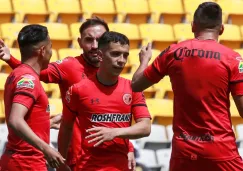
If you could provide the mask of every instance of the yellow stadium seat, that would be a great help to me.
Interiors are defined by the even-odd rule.
[[[20,23],[3,23],[5,24],[1,24],[1,33],[2,37],[1,37],[5,42],[5,44],[9,47],[18,47],[17,42],[16,42],[19,31],[25,26],[28,24]]]
[[[237,108],[233,99],[231,99],[230,102],[230,108],[231,116],[239,116],[239,113]]]
[[[13,8],[15,12],[16,13],[15,18],[17,22],[21,22],[36,23],[45,22],[48,20],[49,14],[46,7],[45,0],[12,0],[13,6]]]
[[[13,8],[12,10],[11,0],[0,0],[0,24],[5,23],[9,23],[13,21],[14,15]]]
[[[132,73],[134,73],[137,69],[140,63],[139,58],[139,53],[141,49],[131,49],[129,53],[129,56],[128,60],[130,65],[132,65]],[[154,60],[161,52],[161,51],[156,49],[152,49],[152,57],[150,61],[149,62],[150,65]]]
[[[79,0],[47,0],[47,5],[49,10],[51,14],[50,19],[50,21],[56,22],[60,22],[64,23],[69,24],[76,22],[78,22],[82,20],[82,12],[80,6]]]
[[[59,58],[59,59],[63,59],[70,56],[70,57],[74,57],[79,56],[82,54],[82,49],[75,49],[67,48],[65,49],[60,49],[58,50]]]
[[[71,46],[71,42],[72,42],[69,31],[68,26],[67,24],[59,23],[41,23],[41,25],[43,25],[47,27],[48,29],[49,35],[52,41],[52,48],[57,50],[61,48],[67,48]]]
[[[0,79],[1,77],[0,82],[0,100],[2,100],[4,96],[4,89],[6,80],[8,76],[8,74],[4,73],[0,73]]]
[[[163,49],[167,48],[170,44],[175,43],[176,43],[176,40],[175,40],[172,26],[167,24],[140,24],[139,26],[141,38],[143,39],[143,45],[147,45],[147,43],[152,41],[154,50],[155,49]]]
[[[58,84],[50,83],[48,84],[49,88],[50,92],[51,90],[51,98],[60,98],[61,97],[60,92],[60,90]]]
[[[17,59],[21,61],[21,56],[20,49],[16,48],[10,48],[10,52],[12,56],[13,56]]]
[[[91,18],[92,14],[93,15],[97,16],[103,19],[107,22],[115,22],[117,13],[116,12],[113,0],[80,0],[81,5],[82,7],[83,13],[83,17],[86,18]]]
[[[183,19],[184,15],[183,5],[181,0],[150,0],[148,1],[150,8],[150,10],[152,14],[153,18],[154,21],[158,23],[159,22],[167,24],[172,24],[181,23]]]
[[[235,49],[241,48],[242,39],[240,30],[239,26],[236,25],[226,24],[224,26],[224,33],[219,37],[220,43],[230,48]]]
[[[172,118],[173,116],[173,102],[172,100],[162,99],[158,99],[154,98],[156,99],[146,99],[146,102],[151,115],[153,120],[152,119],[153,123],[157,123],[162,121],[158,121],[161,120],[163,121],[161,122],[166,122],[164,121],[166,117]],[[165,123],[164,125],[166,125]]]
[[[183,41],[185,40],[194,38],[194,34],[192,32],[191,28],[191,24],[181,23],[177,24],[176,23],[173,27],[174,32],[175,36],[175,38],[178,42]]]
[[[114,0],[116,9],[118,14],[119,14],[118,19],[118,21],[127,22],[137,24],[146,23],[149,21],[151,13],[150,15],[150,13],[148,4],[147,0]]]
[[[59,58],[58,59],[58,54],[56,50],[54,49],[52,49],[52,56],[50,60],[50,62],[56,62]]]
[[[243,18],[243,10],[242,12],[243,6],[243,1],[241,0],[221,0],[217,2],[220,4],[218,5],[220,5],[224,13],[224,14],[228,16],[228,23],[238,25],[243,25],[242,16]]]
[[[51,115],[55,115],[63,113],[62,112],[63,107],[62,106],[62,100],[59,98],[49,98],[48,101],[49,99],[50,113]]]
[[[80,36],[79,28],[81,27],[82,23],[80,22],[76,23],[74,23],[70,24],[70,30],[72,41],[72,47],[75,48],[80,49],[80,47],[77,40]]]
[[[242,58],[243,56],[243,49],[234,49],[234,51],[238,52],[241,56]]]
[[[120,23],[109,23],[108,25],[110,30],[113,31],[114,31],[124,34],[129,38],[130,44],[130,49],[134,49],[139,47],[141,44],[142,39],[140,38],[139,29],[137,25],[136,24]]]
[[[156,98],[160,98],[173,100],[174,96],[170,80],[169,76],[166,76],[162,79],[156,84],[154,86],[157,91]]]

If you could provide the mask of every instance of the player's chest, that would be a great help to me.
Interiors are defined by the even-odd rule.
[[[80,97],[80,108],[81,108],[87,112],[92,113],[113,112],[117,113],[120,112],[125,113],[129,113],[131,112],[132,100],[132,93],[128,91],[127,92],[123,91],[117,91],[110,94],[108,93],[100,92],[96,91],[98,92],[87,93],[89,92],[87,91],[86,95],[82,97]]]

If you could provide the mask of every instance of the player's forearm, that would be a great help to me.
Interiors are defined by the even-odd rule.
[[[71,140],[73,129],[73,125],[71,126],[64,126],[66,125],[62,123],[59,130],[58,141],[58,150],[61,155],[65,158],[67,157],[68,148]]]
[[[117,128],[117,133],[116,137],[130,139],[135,139],[142,138],[148,136],[149,136],[151,129],[151,125],[150,120],[143,120],[145,121],[138,122],[135,124],[129,127],[123,128]]]
[[[133,91],[142,91],[144,90],[139,87],[141,87],[140,80],[142,79],[144,70],[148,67],[148,63],[144,62],[143,64],[142,62],[134,74],[132,80],[132,87]]]
[[[22,118],[16,118],[18,119],[9,120],[8,126],[9,124],[10,128],[12,128],[14,132],[24,140],[36,148],[43,152],[48,145],[48,144],[38,137],[32,130],[28,125],[24,119]]]
[[[11,55],[10,56],[9,60],[5,60],[6,63],[13,69],[14,69],[20,65],[22,63],[20,61]]]

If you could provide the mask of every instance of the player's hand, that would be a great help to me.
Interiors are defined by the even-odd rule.
[[[94,127],[87,130],[86,131],[86,132],[90,132],[91,134],[91,135],[84,137],[87,139],[91,139],[87,142],[90,143],[97,141],[97,143],[93,146],[95,147],[99,146],[101,144],[106,141],[110,141],[114,139],[116,136],[115,128],[100,127],[96,127],[92,126]],[[92,132],[94,133],[91,133]]]
[[[58,114],[58,115],[51,116],[50,121],[50,125],[52,129],[60,129],[60,125],[62,118],[62,114]]]
[[[43,152],[48,163],[52,168],[59,168],[60,166],[65,164],[65,160],[58,151],[57,151],[48,145],[48,146],[45,147],[43,151]]]
[[[149,42],[147,46],[143,46],[141,49],[140,53],[139,54],[140,63],[142,64],[143,63],[148,64],[148,63],[150,60],[152,56],[152,44],[150,43]]]
[[[136,162],[134,154],[134,152],[128,152],[128,166],[129,170],[134,171],[136,171]]]
[[[0,59],[2,59],[4,61],[8,61],[10,58],[10,51],[8,47],[7,47],[2,39],[0,39]]]

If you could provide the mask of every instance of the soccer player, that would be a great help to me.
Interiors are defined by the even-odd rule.
[[[149,135],[151,126],[150,119],[150,115],[147,108],[144,96],[143,96],[142,92],[133,93],[131,86],[131,81],[123,78],[119,76],[126,64],[129,53],[129,40],[125,35],[114,32],[105,32],[100,38],[98,44],[99,54],[102,59],[99,69],[96,74],[70,87],[70,88],[65,97],[67,108],[74,114],[70,115],[65,115],[62,121],[60,132],[62,138],[60,141],[60,153],[66,156],[67,148],[73,123],[77,117],[80,123],[80,129],[82,137],[82,154],[77,166],[77,170],[94,171],[128,171],[127,158],[129,139],[135,139],[144,137]],[[132,127],[131,122],[132,116],[136,122]]]
[[[81,26],[79,31],[81,36],[78,40],[79,45],[83,49],[83,53],[79,56],[75,57],[68,57],[62,60],[52,63],[50,63],[47,69],[42,71],[39,79],[47,83],[58,83],[61,92],[62,102],[66,92],[70,86],[84,79],[88,76],[93,75],[97,70],[99,66],[98,45],[98,40],[103,33],[109,30],[107,23],[102,20],[98,18],[92,18],[85,21]],[[66,162],[72,170],[74,170],[77,158],[78,158],[81,150],[81,138],[78,118],[74,125],[72,139],[67,157]],[[20,62],[12,57],[10,59],[10,54],[9,49],[4,45],[0,50],[0,56],[4,60],[13,68],[17,67]],[[135,160],[133,152],[133,148],[132,143],[129,143],[129,154],[128,152],[129,166],[135,167]],[[65,116],[65,111],[69,111],[63,109],[63,113]],[[62,107],[65,108],[65,106]]]
[[[9,133],[8,140],[5,151],[1,158],[0,171],[25,171],[29,170],[36,171],[47,171],[46,164],[46,159],[51,167],[57,168],[62,164],[64,164],[65,159],[54,149],[49,146],[50,123],[50,119],[48,99],[42,86],[41,85],[39,78],[40,71],[47,67],[52,54],[51,46],[52,46],[48,33],[48,31],[46,27],[39,25],[29,25],[22,28],[18,36],[18,43],[20,48],[22,65],[20,65],[9,75],[5,84],[4,99],[6,120]]]
[[[222,22],[222,9],[218,4],[211,2],[206,2],[199,5],[194,14],[194,19],[192,23],[192,32],[196,35],[194,39],[188,40],[172,45],[165,50],[155,59],[151,65],[147,67],[151,54],[150,48],[143,48],[140,53],[140,65],[133,77],[132,84],[133,91],[141,91],[158,82],[167,74],[170,78],[174,94],[174,111],[173,126],[174,136],[172,142],[172,154],[170,164],[171,171],[232,171],[243,171],[243,162],[238,152],[230,118],[230,104],[229,93],[231,93],[242,118],[243,116],[243,76],[242,59],[239,54],[228,48],[218,43],[218,37],[223,33],[224,29]]]

